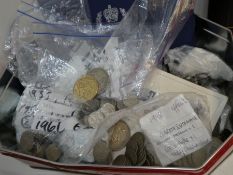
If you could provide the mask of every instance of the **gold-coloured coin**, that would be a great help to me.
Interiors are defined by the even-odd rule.
[[[111,136],[110,137],[110,147],[113,151],[117,151],[122,149],[123,148],[124,148],[128,141],[130,137],[130,129],[128,125],[123,121],[121,120],[112,127],[109,132]]]
[[[85,101],[92,100],[97,94],[99,89],[99,85],[97,81],[94,77],[87,75],[78,80],[77,81],[74,86],[73,92],[76,96],[82,100],[87,100]]]

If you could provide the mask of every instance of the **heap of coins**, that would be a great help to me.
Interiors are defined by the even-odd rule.
[[[145,139],[144,135],[140,132],[136,133],[131,137],[130,136],[130,130],[126,123],[124,121],[120,121],[114,125],[109,131],[110,135],[109,142],[103,141],[102,140],[97,143],[94,148],[93,152],[94,158],[96,163],[101,164],[110,164],[118,166],[154,166],[159,164],[158,160],[148,151],[145,145]],[[125,146],[126,148],[125,154],[122,154],[118,156],[112,161],[112,156],[113,158],[114,151],[119,151],[124,150]]]
[[[155,166],[156,164],[155,160],[152,154],[146,149],[145,144],[145,139],[144,135],[140,132],[138,132],[133,135],[129,141],[126,146],[126,151],[125,155],[129,158],[132,164],[132,165],[137,166]]]
[[[112,152],[121,150],[122,149],[125,147],[130,137],[130,129],[127,124],[123,121],[118,121],[113,127],[109,129],[109,139],[106,141],[100,141],[94,146],[93,153],[94,158],[96,163],[101,164],[110,164],[112,161]]]
[[[25,131],[22,135],[20,139],[20,151],[27,154],[35,156],[41,158],[45,158],[51,161],[58,161],[62,154],[62,152],[58,147],[57,145],[53,143],[43,135],[42,134],[34,133],[30,131]]]

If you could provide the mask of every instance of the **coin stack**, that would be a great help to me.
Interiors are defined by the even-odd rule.
[[[103,141],[99,141],[95,146],[93,150],[93,152],[94,158],[96,163],[101,164],[110,164],[112,161],[112,152],[114,151],[118,151],[124,148],[126,145],[130,137],[130,130],[127,124],[123,121],[118,121],[113,127],[109,129],[109,140],[108,138],[105,142]]]
[[[22,135],[20,139],[20,151],[22,151],[24,153],[35,156],[41,158],[45,158],[52,161],[58,161],[62,154],[62,151],[58,148],[56,144],[52,143],[47,137],[41,134],[30,132],[32,131],[25,131]]]
[[[152,166],[156,165],[155,160],[152,154],[146,149],[145,144],[145,139],[144,135],[140,132],[137,132],[131,137],[126,145],[126,150],[125,155],[119,155],[112,163],[113,165],[122,166]]]
[[[115,107],[111,104],[107,103],[105,104],[98,110],[92,113],[88,116],[84,117],[84,123],[88,126],[93,128],[97,128],[106,118],[108,115],[106,114],[108,114],[115,111]]]

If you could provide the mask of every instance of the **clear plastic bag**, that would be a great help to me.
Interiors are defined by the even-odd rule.
[[[232,81],[233,77],[233,72],[231,68],[225,63],[216,55],[206,50],[199,48],[188,46],[181,46],[181,47],[170,50],[167,54],[165,60],[165,64],[167,64],[171,73],[181,77],[184,78],[194,80],[194,82],[196,82],[200,84],[208,85],[208,80],[219,80]]]
[[[26,84],[30,84],[30,80],[36,80],[40,79],[38,73],[48,72],[57,74],[58,77],[62,75],[60,79],[55,81],[55,86],[64,90],[72,90],[74,84],[77,79],[86,73],[89,69],[101,67],[105,69],[110,76],[111,82],[110,92],[105,96],[111,96],[112,98],[123,99],[127,97],[131,93],[139,95],[143,81],[150,70],[162,57],[171,44],[188,17],[190,12],[193,8],[193,1],[173,1],[169,0],[163,1],[158,0],[150,1],[136,0],[129,12],[116,29],[110,40],[108,35],[100,35],[101,32],[94,32],[96,35],[91,32],[81,32],[81,35],[79,29],[74,31],[65,29],[66,24],[50,25],[52,23],[43,22],[38,18],[41,14],[40,10],[34,10],[29,11],[30,15],[23,13],[27,17],[21,16],[13,32],[13,45],[16,57],[19,64],[21,79],[26,81]],[[35,59],[30,60],[25,63],[25,57],[20,56],[20,51],[24,48],[30,53],[34,55]],[[57,70],[56,64],[52,64],[44,66],[39,65],[46,62],[42,60],[56,60],[63,66],[59,66],[61,69]],[[38,41],[37,40],[42,41],[38,48],[30,44]],[[36,24],[32,22],[26,18],[37,20]],[[82,27],[87,30],[89,25],[82,25]],[[29,66],[33,71],[25,72]],[[68,68],[68,71],[61,71],[63,67]],[[47,82],[55,80],[47,77]],[[47,32],[34,32],[43,30]],[[40,70],[40,68],[47,68],[47,72],[45,69]],[[56,55],[57,52],[64,54]],[[43,41],[41,38],[47,38]]]
[[[36,24],[41,27],[45,26],[54,29],[50,32],[54,34],[73,35],[98,35],[106,33],[112,33],[116,26],[115,24],[92,24],[90,21],[90,12],[89,7],[87,1],[79,0],[52,0],[46,1],[40,0],[33,2],[29,3],[22,1],[21,5],[17,11],[22,15],[30,18],[34,20],[32,23]],[[48,34],[48,31],[44,30],[37,30],[33,33],[40,34]]]
[[[111,136],[110,128],[114,127],[118,121],[124,121],[130,129],[130,134],[131,136],[138,132],[143,132],[146,137],[148,143],[146,144],[147,149],[154,153],[154,159],[159,159],[159,164],[165,166],[199,149],[207,144],[211,141],[211,129],[210,122],[208,105],[204,96],[200,96],[192,93],[183,93],[182,95],[175,93],[169,93],[156,96],[151,100],[147,101],[129,109],[123,110],[110,114],[112,116],[102,124],[98,130],[93,143],[93,149],[100,139],[108,144]],[[156,114],[163,115],[163,111],[168,111],[174,108],[175,112],[172,112],[164,117],[158,117],[157,125],[153,125],[152,117],[156,118]],[[122,153],[124,154],[124,150],[117,152],[113,152],[113,158]],[[146,123],[151,126],[145,126],[145,119],[150,120]],[[190,106],[181,109],[184,104]],[[161,146],[154,146],[159,142]],[[164,152],[164,148],[170,148],[168,150]],[[125,141],[123,147],[128,144]],[[120,140],[119,136],[114,136]],[[199,118],[194,120],[195,116]],[[175,113],[179,113],[177,117]],[[190,116],[194,116],[191,120]],[[172,157],[170,153],[174,153]],[[179,128],[176,131],[175,127]],[[183,126],[185,129],[181,130]],[[190,150],[187,149],[189,146]]]
[[[71,159],[75,162],[80,162],[89,149],[90,144],[89,143],[94,136],[96,129],[86,127],[80,120],[78,113],[79,111],[79,106],[72,97],[72,94],[66,94],[63,92],[56,92],[49,87],[47,87],[41,84],[34,84],[36,85],[27,86],[20,100],[16,110],[16,115],[13,122],[16,129],[16,137],[19,144],[20,151],[24,153],[47,159],[53,161],[61,161],[66,162]],[[57,151],[60,155],[55,159],[53,159],[52,153],[57,154],[52,151]],[[52,147],[51,150],[46,150]]]
[[[11,36],[12,43],[11,41],[11,53],[16,56],[17,63],[18,67],[18,76],[24,85],[33,84],[37,82],[49,83],[50,85],[55,83],[59,77],[62,79],[62,77],[69,79],[69,77],[75,77],[75,81],[87,71],[89,62],[92,62],[94,52],[101,52],[103,49],[109,37],[107,37],[88,35],[80,34],[82,35],[72,35],[68,36],[58,35],[49,33],[45,34],[36,34],[32,32],[35,30],[43,29],[47,31],[53,30],[53,27],[45,25],[44,26],[36,23],[32,24],[30,20],[23,16],[20,16],[16,21],[12,29]],[[85,58],[89,53],[89,59],[86,61]],[[83,64],[78,65],[80,61]],[[73,81],[71,86],[73,87],[74,83]]]
[[[113,61],[114,68],[117,73],[114,77],[114,84],[111,90],[112,96],[118,98],[125,98],[129,93],[133,93],[139,96],[144,79],[153,66],[159,66],[164,55],[174,40],[188,18],[194,6],[194,1],[190,0],[189,1],[157,0],[136,0],[132,7],[113,34],[106,47],[105,50],[110,50],[111,55],[110,56]]]

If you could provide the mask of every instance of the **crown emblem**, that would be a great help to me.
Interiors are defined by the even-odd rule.
[[[108,5],[108,8],[103,11],[103,12],[101,11],[97,13],[96,22],[97,24],[101,24],[102,23],[102,19],[105,18],[105,20],[108,22],[106,23],[111,23],[118,22],[119,18],[119,16],[120,14],[123,18],[126,14],[126,10],[122,8],[112,8],[111,5]]]
[[[118,18],[119,12],[117,8],[112,8],[111,5],[108,5],[108,9],[105,9],[103,12],[103,14],[105,18],[108,23],[115,22],[119,21],[118,20]]]

